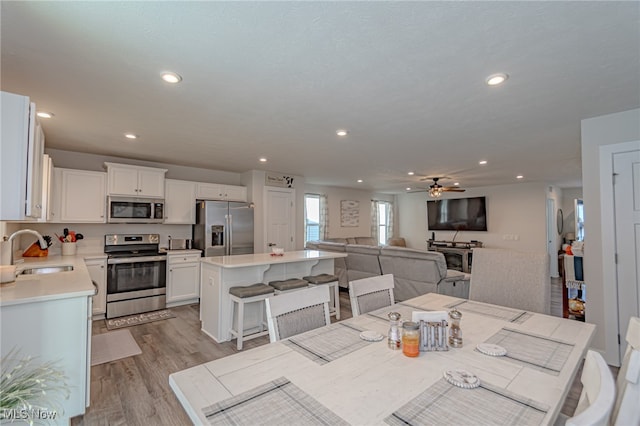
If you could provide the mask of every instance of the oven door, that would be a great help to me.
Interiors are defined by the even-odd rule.
[[[112,258],[108,259],[107,286],[107,301],[125,300],[137,297],[143,297],[147,295],[162,294],[166,294],[166,256],[146,256],[142,257]]]

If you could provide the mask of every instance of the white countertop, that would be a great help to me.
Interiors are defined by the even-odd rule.
[[[202,263],[207,263],[225,268],[238,268],[250,266],[300,262],[312,260],[331,259],[346,257],[347,253],[334,252],[311,250],[302,250],[300,251],[286,252],[281,256],[276,256],[269,253],[260,253],[241,255],[206,257],[202,259]]]
[[[195,249],[173,249],[161,248],[159,253],[165,253],[168,255],[193,254],[201,254],[201,250]]]
[[[0,306],[6,306],[18,304],[93,295],[95,290],[84,260],[106,258],[105,253],[85,253],[72,256],[51,255],[46,257],[18,258],[16,262],[16,271],[18,275],[14,283],[2,284],[0,288]],[[73,271],[62,272],[47,274],[40,274],[20,275],[21,271],[29,268],[51,266],[66,266],[73,266]]]

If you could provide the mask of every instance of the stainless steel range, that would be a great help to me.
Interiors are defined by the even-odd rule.
[[[111,318],[162,309],[166,307],[166,253],[159,253],[159,234],[106,234],[104,252],[108,255],[107,288],[107,302],[106,317]]]

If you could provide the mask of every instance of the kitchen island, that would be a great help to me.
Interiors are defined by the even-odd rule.
[[[277,256],[267,253],[227,256],[206,257],[201,260],[201,280],[200,315],[202,323],[202,331],[218,342],[230,341],[231,337],[229,331],[233,323],[233,314],[232,303],[229,297],[229,288],[235,286],[247,286],[257,283],[268,283],[275,280],[281,280],[325,273],[334,274],[334,258],[346,257],[346,253],[309,250],[286,252],[281,256]],[[245,320],[246,330],[257,327],[262,320],[258,315],[259,311],[258,307],[249,305],[245,309]]]

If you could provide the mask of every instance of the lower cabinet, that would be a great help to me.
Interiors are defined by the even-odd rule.
[[[35,358],[32,365],[36,366],[49,362],[55,363],[56,367],[66,376],[65,380],[69,394],[66,399],[59,393],[52,391],[46,399],[58,402],[53,410],[56,414],[55,421],[36,420],[35,424],[71,425],[70,418],[84,414],[89,400],[91,346],[91,332],[90,319],[91,299],[85,296],[10,305],[0,307],[0,317],[3,323],[0,335],[0,357],[4,360],[11,350],[19,351],[13,354],[19,359],[29,356]],[[27,424],[24,420],[16,424]],[[43,414],[47,414],[46,408]],[[6,421],[0,421],[4,425]]]
[[[167,258],[167,290],[166,299],[167,307],[175,306],[197,302],[200,296],[199,269],[199,265],[201,257],[199,253],[177,254],[168,253]]]
[[[92,281],[98,286],[97,293],[93,298],[93,304],[92,315],[106,315],[106,297],[107,259],[87,259],[85,262]]]

